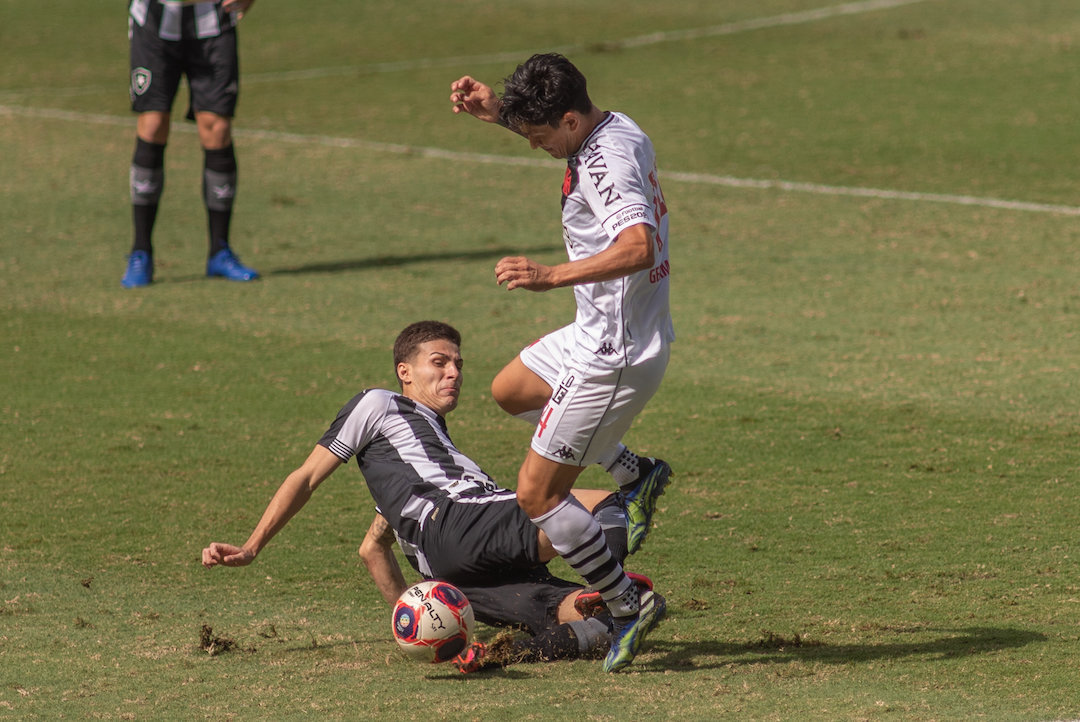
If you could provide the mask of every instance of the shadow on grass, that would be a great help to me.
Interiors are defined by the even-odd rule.
[[[921,636],[936,635],[934,639],[904,643],[865,643],[832,645],[811,640],[771,638],[757,643],[730,643],[711,641],[677,643],[658,641],[646,644],[645,652],[650,654],[649,667],[669,670],[718,668],[733,665],[766,664],[780,664],[796,662],[814,662],[830,664],[847,664],[917,656],[940,660],[980,655],[1046,641],[1045,634],[1014,628],[972,627],[957,629],[942,629],[926,628],[915,630]]]
[[[385,255],[362,258],[301,265],[268,271],[263,276],[333,273],[405,266],[410,264],[441,261],[497,260],[510,255],[531,255],[551,253],[563,247],[547,246],[546,247],[520,248],[501,247],[480,249],[469,251],[450,251],[439,253],[424,253],[400,255]]]
[[[866,643],[833,645],[799,638],[783,639],[769,634],[761,642],[731,643],[716,641],[674,642],[647,640],[640,659],[631,668],[636,672],[687,672],[747,665],[805,663],[852,664],[917,657],[927,660],[945,660],[986,654],[1047,641],[1046,635],[1036,632],[1011,628],[973,627],[960,629],[918,628],[909,631],[934,639],[907,643]],[[490,668],[467,675],[458,674],[452,664],[429,665],[425,677],[431,680],[453,682],[491,676],[516,679],[530,679],[538,665],[524,664]],[[288,653],[324,652],[335,647],[356,646],[355,640],[288,647]]]
[[[534,256],[563,250],[563,246],[542,246],[527,248],[512,248],[503,246],[466,251],[449,251],[438,253],[424,253],[393,255],[384,255],[307,264],[266,270],[255,260],[251,263],[260,273],[263,278],[278,276],[294,276],[310,274],[325,274],[399,267],[420,263],[446,261],[497,260],[507,256],[517,255]],[[209,281],[217,282],[222,279],[208,279],[203,272],[177,276],[159,274],[153,284],[170,283],[176,284]]]

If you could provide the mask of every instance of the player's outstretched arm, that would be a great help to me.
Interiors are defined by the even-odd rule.
[[[342,463],[340,459],[320,444],[311,453],[303,465],[288,475],[271,500],[256,527],[243,547],[220,543],[212,543],[202,551],[202,564],[208,568],[219,565],[228,566],[244,566],[251,563],[266,545],[308,501],[316,488]]]
[[[394,603],[407,587],[406,583],[393,551],[393,545],[396,539],[393,530],[384,517],[377,513],[359,549],[359,554],[382,596],[390,604]]]
[[[451,97],[452,109],[455,114],[464,112],[486,122],[498,123],[501,102],[494,92],[492,88],[480,82],[469,76],[464,76],[451,83]]]

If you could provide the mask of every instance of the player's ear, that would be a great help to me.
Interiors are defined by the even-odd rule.
[[[411,366],[405,362],[398,363],[396,371],[399,382],[403,385],[411,382]]]

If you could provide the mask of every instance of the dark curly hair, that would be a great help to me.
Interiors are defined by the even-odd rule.
[[[517,130],[523,123],[532,126],[547,125],[557,127],[565,113],[572,110],[588,114],[593,104],[588,94],[584,75],[566,58],[558,53],[534,55],[521,65],[503,81],[504,91],[501,97],[500,122],[510,128]]]

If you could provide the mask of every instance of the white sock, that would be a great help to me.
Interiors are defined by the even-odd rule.
[[[611,553],[599,523],[582,504],[571,496],[545,514],[532,520],[548,537],[556,551],[592,588],[599,592],[614,617],[623,617],[635,615],[638,609],[637,588],[625,574],[621,565]]]
[[[640,471],[640,457],[631,451],[624,444],[619,444],[619,454],[604,467],[611,475],[621,489],[630,486],[637,481]]]

